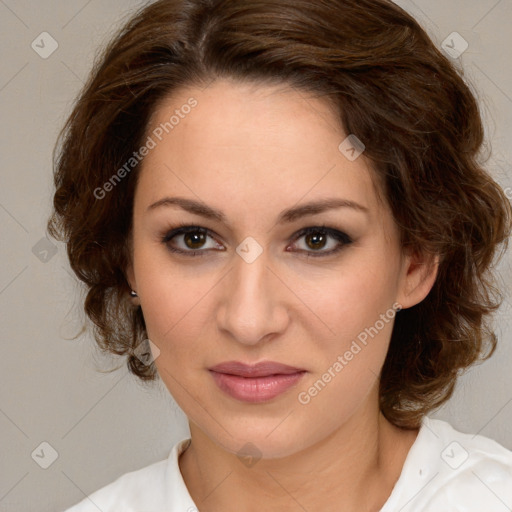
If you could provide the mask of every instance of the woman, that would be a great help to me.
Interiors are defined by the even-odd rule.
[[[497,340],[487,321],[501,300],[490,270],[499,249],[506,247],[511,230],[511,209],[504,193],[476,161],[484,135],[476,100],[450,63],[409,15],[387,0],[160,0],[140,10],[105,50],[84,89],[65,128],[56,163],[54,211],[48,230],[66,242],[71,266],[88,288],[85,310],[94,323],[96,340],[104,350],[127,356],[129,370],[145,382],[160,377],[189,420],[190,437],[174,445],[168,459],[127,474],[84,499],[68,511],[228,511],[232,510],[413,511],[498,511],[512,506],[512,452],[488,438],[457,432],[449,423],[427,416],[451,396],[459,373],[493,353]]]

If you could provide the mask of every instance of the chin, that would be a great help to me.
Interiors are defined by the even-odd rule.
[[[247,456],[258,458],[273,459],[288,457],[314,444],[323,437],[322,433],[308,428],[297,417],[292,420],[293,414],[285,413],[278,419],[247,420],[246,424],[238,421],[232,417],[232,422],[219,420],[219,423],[224,426],[226,430],[216,424],[203,429],[203,433],[224,450],[236,455],[242,459]]]

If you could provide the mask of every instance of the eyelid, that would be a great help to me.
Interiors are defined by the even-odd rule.
[[[208,237],[212,238],[219,244],[221,244],[217,238],[216,233],[209,229],[201,226],[188,223],[183,223],[169,229],[161,236],[161,240],[168,248],[172,252],[190,255],[191,254],[199,253],[203,254],[213,250],[211,249],[195,249],[186,250],[171,248],[168,244],[173,238],[181,236],[191,232],[202,232]]]
[[[338,241],[339,245],[335,248],[327,251],[301,250],[292,251],[308,256],[319,257],[333,255],[341,250],[345,247],[353,243],[353,239],[347,234],[339,229],[322,224],[318,224],[308,226],[297,231],[291,237],[291,244],[287,244],[287,249],[302,237],[312,232],[316,232],[323,233]],[[186,250],[173,248],[169,246],[169,242],[174,238],[192,232],[201,232],[215,240],[219,244],[223,245],[218,239],[218,235],[211,229],[201,226],[188,223],[181,223],[165,231],[160,238],[162,242],[166,245],[169,251],[187,256],[203,256],[215,249],[192,249]]]
[[[306,256],[307,257],[326,257],[337,254],[339,252],[347,246],[353,243],[353,239],[346,233],[336,228],[328,226],[324,224],[320,224],[318,225],[314,225],[303,228],[293,235],[293,243],[309,233],[314,233],[316,232],[323,233],[338,241],[339,244],[333,249],[327,251],[299,250],[297,252]]]

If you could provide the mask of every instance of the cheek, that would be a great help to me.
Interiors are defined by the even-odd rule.
[[[305,331],[304,338],[320,345],[320,340],[326,340],[322,352],[331,354],[332,349],[340,350],[350,346],[351,341],[361,335],[364,342],[364,332],[374,326],[382,314],[389,311],[394,301],[394,290],[391,270],[382,259],[370,255],[366,258],[356,258],[338,272],[326,274],[310,273],[309,277],[302,268],[301,277],[291,273],[286,277],[289,282],[294,282],[294,292],[302,303],[285,305],[292,323],[299,323]],[[199,352],[200,335],[208,324],[210,331],[215,325],[215,298],[218,294],[217,286],[228,285],[222,283],[222,274],[205,264],[200,266],[173,263],[165,253],[161,255],[154,250],[138,251],[136,259],[137,280],[149,337],[163,352],[173,350],[175,358],[179,358],[181,353]],[[376,326],[386,336],[389,325],[382,329],[381,322]],[[211,333],[202,334],[202,338],[208,338]]]
[[[389,320],[394,318],[394,311],[392,307],[396,297],[396,288],[391,270],[384,264],[379,264],[361,261],[360,265],[352,267],[335,278],[325,282],[323,286],[312,287],[304,292],[308,304],[324,325],[321,332],[327,337],[337,340],[335,348],[340,348],[351,343],[358,335],[376,324],[379,331],[384,331],[383,335],[390,335],[390,324]],[[383,325],[380,318],[388,313]],[[325,324],[330,328],[326,329]]]
[[[201,352],[200,339],[209,337],[203,333],[207,321],[211,322],[211,307],[208,303],[208,293],[215,284],[215,277],[206,271],[203,276],[192,266],[172,264],[166,255],[160,255],[155,251],[141,251],[137,254],[136,265],[137,280],[143,313],[149,339],[161,350],[156,362],[158,369],[163,366],[170,371],[180,371],[184,362],[189,369],[196,363],[199,368],[204,361],[199,356]]]
[[[383,273],[379,276],[371,273],[358,274],[352,273],[344,279],[334,282],[322,292],[317,291],[311,298],[311,303],[316,305],[315,313],[325,321],[331,330],[324,327],[319,331],[320,322],[309,327],[308,340],[316,346],[309,349],[313,361],[314,371],[295,393],[296,402],[300,405],[299,410],[309,418],[313,417],[324,423],[327,430],[350,417],[361,405],[370,392],[376,393],[377,380],[386,357],[396,314],[394,303],[394,289],[389,275]]]
[[[205,330],[206,323],[211,316],[205,309],[207,302],[204,297],[208,289],[196,286],[196,281],[175,275],[164,277],[160,275],[153,279],[149,278],[144,284],[144,301],[142,307],[149,339],[157,346],[160,352],[155,361],[158,374],[178,405],[189,415],[195,416],[201,413],[200,409],[194,409],[200,401],[201,382],[196,379],[203,375],[206,362],[205,354],[209,353],[205,343],[210,337]]]

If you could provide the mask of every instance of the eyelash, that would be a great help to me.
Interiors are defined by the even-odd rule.
[[[340,251],[345,247],[354,242],[347,234],[335,229],[322,225],[305,228],[294,235],[293,241],[294,243],[299,239],[306,235],[313,233],[317,234],[328,235],[341,243],[334,249],[327,251],[308,251],[298,250],[308,257],[323,257],[330,256]],[[167,247],[170,252],[192,257],[202,257],[212,249],[202,250],[181,250],[170,246],[169,243],[172,239],[180,235],[199,232],[205,234],[214,238],[213,234],[209,229],[187,224],[180,224],[166,233],[161,240]]]

